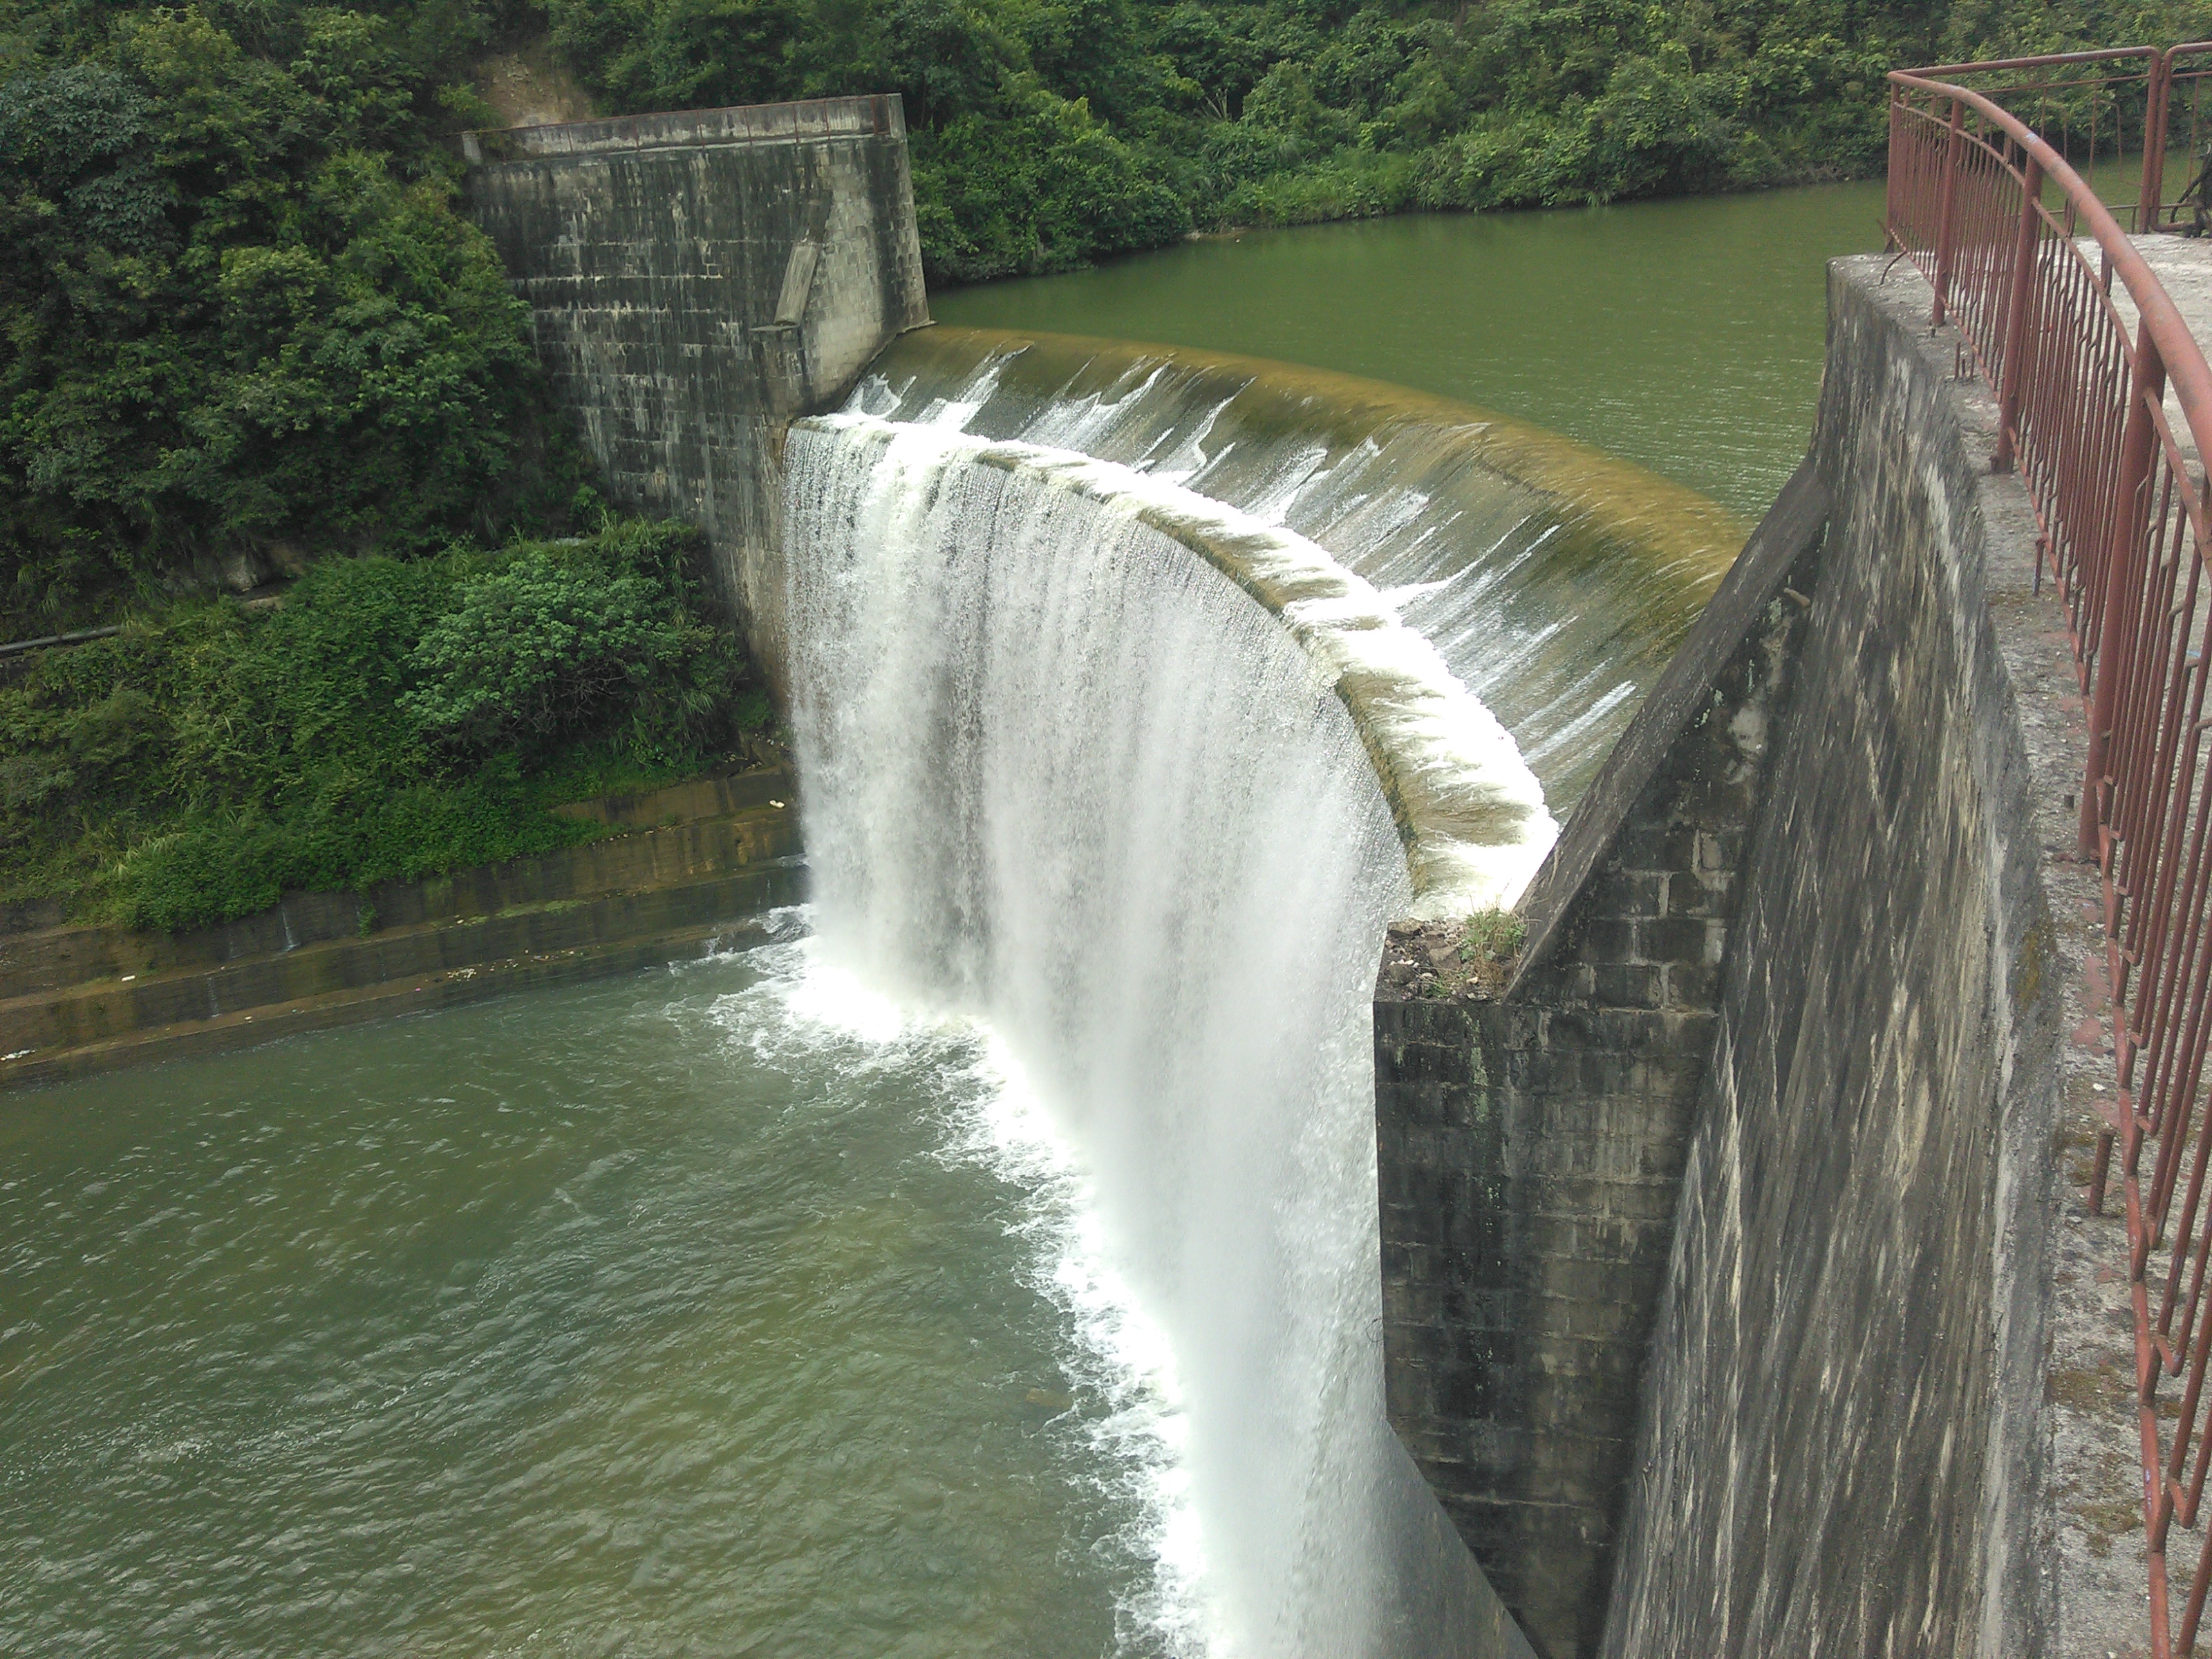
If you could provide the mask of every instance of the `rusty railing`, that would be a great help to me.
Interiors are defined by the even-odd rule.
[[[2212,173],[2212,111],[2207,108],[2207,93],[2212,93],[2212,41],[2172,46],[2161,54],[2160,66],[2151,82],[2146,131],[2159,141],[2143,144],[2141,201],[2150,205],[2148,214],[2138,216],[2137,230],[2182,228],[2184,210],[2191,215],[2187,228],[2202,229],[2212,224],[2212,200],[2208,200],[2208,173]],[[2168,177],[2168,163],[2179,152],[2185,163],[2178,192],[2168,195],[2175,181]]]
[[[1934,320],[1954,322],[1998,401],[1997,469],[2018,468],[2038,520],[2038,584],[2048,573],[2063,604],[2089,717],[2089,761],[2080,805],[2080,850],[2101,868],[2117,1091],[2100,1136],[2088,1202],[2101,1209],[2116,1151],[2127,1219],[2153,1654],[2192,1654],[2212,1580],[2212,1534],[2199,1543],[2176,1619],[2166,1556],[2172,1528],[2197,1526],[2211,1452],[2206,1383],[2212,1324],[2203,1302],[2212,1241],[2203,1074],[2212,1027],[2212,760],[2206,665],[2212,660],[2212,586],[2205,566],[2212,528],[2202,465],[2212,434],[2212,368],[2142,253],[2063,152],[2076,137],[2056,146],[1967,80],[2004,72],[2107,128],[2118,149],[2132,124],[2143,152],[2140,193],[2129,216],[2140,231],[2176,222],[2162,167],[2178,84],[2191,112],[2208,46],[2122,51],[1891,74],[1889,239],[1932,283]]]

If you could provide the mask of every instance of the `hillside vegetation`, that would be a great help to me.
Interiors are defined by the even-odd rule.
[[[1879,173],[1885,154],[1884,72],[1914,62],[2202,38],[2212,8],[2072,0],[1456,0],[1443,4],[1359,0],[544,0],[554,45],[611,112],[891,88],[906,99],[925,258],[933,277],[963,281],[1062,268],[1223,223],[1281,223],[1417,210],[1480,210],[1571,204]]]
[[[2017,0],[1481,0],[1452,5],[1340,0],[381,0],[349,7],[258,0],[163,7],[85,0],[0,0],[0,636],[37,633],[231,572],[234,584],[336,552],[415,553],[591,526],[586,471],[548,410],[517,305],[485,240],[455,212],[454,131],[493,123],[485,64],[520,45],[574,78],[606,113],[889,89],[905,96],[926,262],[939,282],[1060,269],[1225,222],[1279,222],[1419,208],[1491,209],[1723,188],[1879,168],[1883,70],[1936,57],[2201,34],[2212,27],[2207,7]]]
[[[563,801],[667,780],[747,756],[769,715],[730,631],[705,615],[701,540],[681,526],[610,523],[598,536],[405,561],[379,556],[318,562],[275,608],[186,600],[133,619],[118,635],[37,658],[26,675],[0,685],[0,900],[70,895],[82,912],[169,930],[219,921],[267,908],[287,889],[353,889],[549,850],[600,831],[548,810]]]

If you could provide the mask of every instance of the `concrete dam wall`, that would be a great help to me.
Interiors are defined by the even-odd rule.
[[[777,610],[781,430],[792,416],[833,406],[886,341],[927,321],[901,100],[893,94],[551,125],[467,136],[469,211],[495,242],[519,294],[531,304],[538,355],[586,446],[623,504],[701,525],[757,654],[778,684],[783,680],[783,629]]]
[[[2044,1650],[2046,1601],[2036,1563],[2059,999],[2037,814],[2067,786],[2037,773],[2014,682],[2033,535],[2017,487],[1991,477],[1972,405],[1879,262],[1843,261],[1832,271],[1830,359],[1812,450],[1608,756],[1518,907],[1526,947],[1500,963],[1460,918],[1392,927],[1371,1009],[1382,1389],[1389,1424],[1488,1581],[1439,1601],[1452,1650],[1547,1655],[2025,1654]],[[809,584],[785,538],[784,441],[793,418],[837,404],[886,341],[927,320],[897,100],[864,99],[477,136],[470,200],[533,307],[543,356],[586,443],[626,502],[702,524],[756,651],[788,692],[793,632]],[[937,582],[972,556],[979,582],[1043,581],[1033,609],[1059,619],[953,662],[937,647],[1007,610],[997,588],[932,633],[915,604],[882,623],[912,686],[942,686],[945,717],[926,727],[860,664],[837,705],[882,715],[873,751],[915,793],[898,812],[847,801],[848,841],[902,836],[868,902],[908,904],[956,843],[987,848],[974,902],[940,905],[885,933],[945,962],[997,963],[987,988],[1016,1005],[1042,985],[1085,984],[1067,1008],[1028,1009],[1046,1053],[1127,1052],[1210,1078],[1245,1030],[1161,1049],[1130,994],[1208,955],[1139,947],[1176,938],[1192,881],[1136,884],[1156,931],[1109,949],[1135,911],[1032,852],[1073,848],[1118,815],[1109,778],[1079,824],[1062,791],[1030,799],[1041,744],[1079,777],[1121,712],[1208,707],[1177,675],[1235,654],[1194,648],[1074,733],[1068,708],[1086,662],[1120,663],[1105,617],[1149,640],[1186,596],[1128,611],[1158,560],[1113,542],[1136,575],[1059,585],[1097,491],[1035,489],[1034,529],[958,506],[938,475],[1030,490],[1042,453],[960,455],[841,418],[799,434],[817,474],[900,475],[911,512],[854,544]],[[1143,752],[1132,799],[1169,799],[1209,726]],[[1245,1577],[1251,1606],[1284,1618],[1269,1529],[1288,1506],[1260,1504]],[[1250,949],[1234,991],[1281,1024],[1273,975],[1316,952]],[[793,517],[825,548],[861,527],[849,479]],[[1102,1085],[1093,1156],[1126,1139],[1133,1183],[1158,1160]],[[1274,917],[1290,881],[1249,891],[1236,860],[1208,844],[1224,903]],[[1001,787],[951,775],[935,744],[1004,740]],[[1242,1100],[1255,1146],[1282,1139],[1249,1078],[1191,1087],[1193,1101]],[[1239,578],[1220,626],[1262,655],[1255,616],[1288,610]],[[1350,1632],[1383,1616],[1317,1596],[1284,1627]],[[1351,953],[1353,1061],[1365,1048],[1357,915],[1328,935]],[[1067,962],[1018,937],[1062,940],[1072,894],[1097,908]],[[1170,1001],[1212,1016],[1236,998],[1215,987]],[[1120,378],[1095,390],[1086,433],[1125,397]],[[1249,715],[1242,686],[1206,682],[1204,696]],[[1013,804],[1030,814],[1019,836],[981,834]],[[1354,1342],[1327,1376],[1364,1376]],[[1282,1651],[1371,1650],[1352,1637]],[[1073,453],[1049,465],[1096,483]]]
[[[2022,1654],[2041,1651],[2047,1612],[2036,1559],[2060,1003],[2036,811],[2068,781],[2037,777],[2008,661],[2028,647],[2033,530],[2016,483],[1997,477],[1950,358],[1875,259],[1832,266],[1829,359],[1813,449],[1606,767],[1522,904],[1528,947],[1503,991],[1453,990],[1456,938],[1445,929],[1394,928],[1376,1000],[1377,1105],[1390,1416],[1502,1596],[1544,1655]]]

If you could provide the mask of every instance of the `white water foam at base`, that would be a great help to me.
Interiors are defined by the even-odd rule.
[[[711,1018],[760,1065],[802,1075],[895,1073],[926,1079],[935,1100],[936,1158],[981,1166],[1022,1198],[1016,1233],[1029,1257],[1024,1282],[1057,1308],[1066,1325],[1060,1366],[1077,1392],[1105,1406],[1079,1420],[1099,1478],[1136,1513],[1114,1540],[1125,1559],[1151,1564],[1148,1574],[1124,1589],[1115,1609],[1118,1653],[1186,1659],[1224,1650],[1206,1616],[1203,1538],[1185,1462],[1188,1428],[1172,1344],[1115,1267],[1081,1154],[1056,1129],[1009,1046],[983,1020],[904,1006],[823,957],[802,905],[770,913],[772,944],[738,953],[760,976],[743,991],[717,998]]]

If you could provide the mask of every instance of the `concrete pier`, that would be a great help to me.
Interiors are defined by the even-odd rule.
[[[469,135],[468,209],[496,245],[517,292],[531,305],[538,352],[558,398],[623,506],[695,522],[706,532],[726,587],[758,660],[780,686],[784,652],[779,580],[781,428],[793,416],[835,406],[884,343],[928,321],[901,100],[889,94],[736,109],[644,116]]]

